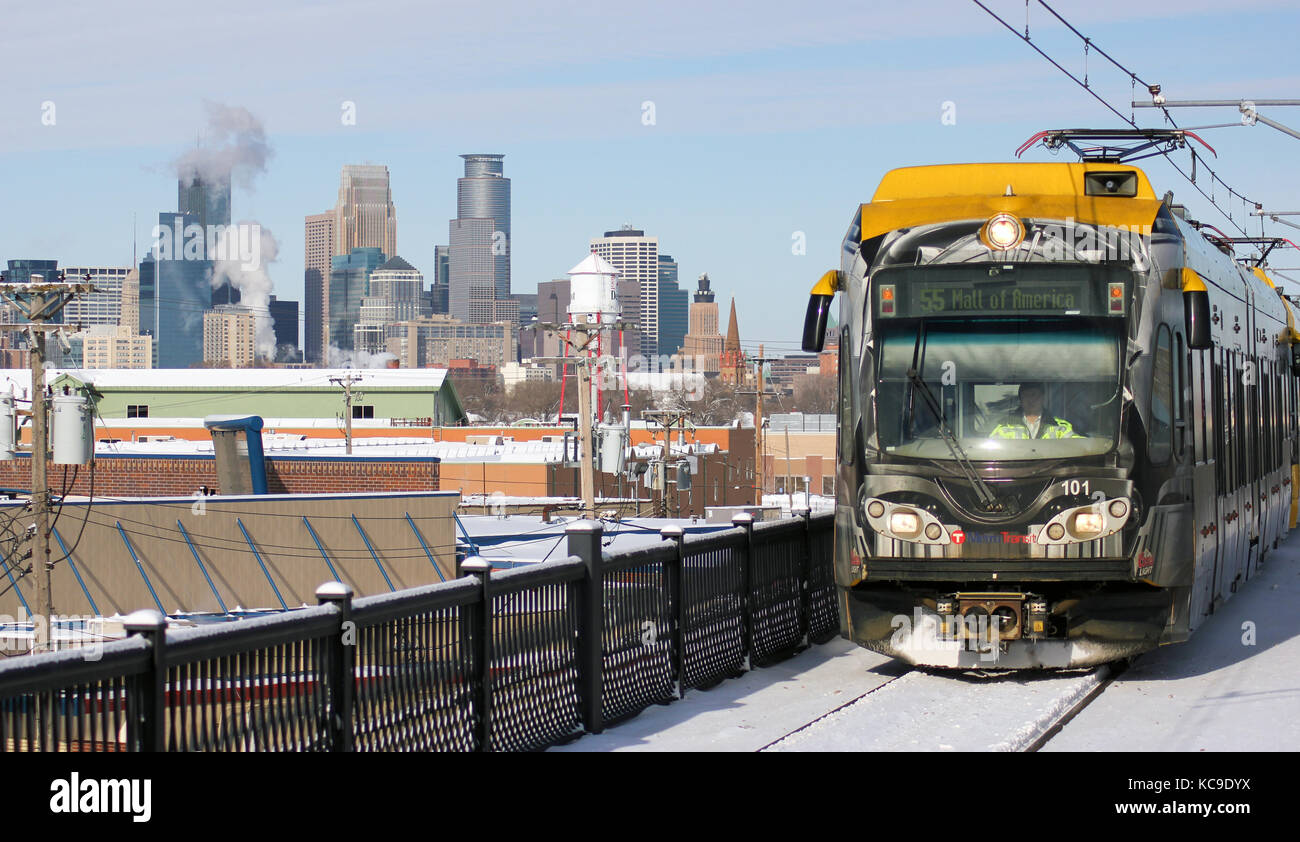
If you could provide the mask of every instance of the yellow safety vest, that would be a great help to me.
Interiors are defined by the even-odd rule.
[[[1052,423],[1048,424],[1045,417],[1040,423],[1038,439],[1056,439],[1078,437],[1082,437],[1073,431],[1072,425],[1067,420],[1051,415]],[[989,433],[991,438],[1024,439],[1032,439],[1028,427],[1024,424],[1022,416],[1017,416],[1001,423]]]

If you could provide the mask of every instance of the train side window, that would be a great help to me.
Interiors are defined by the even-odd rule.
[[[1151,389],[1151,425],[1149,431],[1149,454],[1152,464],[1163,464],[1168,463],[1172,444],[1173,370],[1170,330],[1163,324],[1158,330]]]

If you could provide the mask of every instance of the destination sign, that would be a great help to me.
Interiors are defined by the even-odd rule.
[[[949,317],[1013,315],[1097,316],[1124,315],[1132,272],[1099,265],[999,265],[989,266],[951,265],[947,266],[895,267],[880,270],[871,276],[871,294],[876,316],[883,318]]]
[[[915,282],[908,291],[910,300],[909,313],[915,315],[933,315],[941,313],[1025,313],[1030,312],[1069,313],[1092,309],[1086,287],[1077,284],[1027,285],[979,287],[970,285],[926,285]]]

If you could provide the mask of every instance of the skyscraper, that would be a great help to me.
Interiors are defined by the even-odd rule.
[[[7,261],[8,269],[2,276],[5,283],[29,283],[32,274],[40,274],[46,282],[53,282],[57,280],[58,271],[58,261],[46,259],[11,259]]]
[[[335,210],[336,224],[333,255],[348,255],[355,248],[377,248],[387,255],[396,254],[395,237],[396,222],[388,169],[381,165],[345,165],[342,170],[337,206]]]
[[[350,254],[335,256],[332,260],[329,301],[329,332],[330,346],[348,351],[353,350],[354,326],[359,322],[362,300],[369,296],[369,282],[372,272],[385,262],[385,256],[379,248],[359,247],[351,250]]]
[[[141,333],[153,336],[154,368],[186,368],[203,361],[203,314],[212,307],[213,293],[211,284],[212,261],[189,258],[155,259],[155,255],[148,253],[139,266],[139,320]],[[159,229],[172,230],[197,223],[197,218],[191,215],[161,213],[159,219]]]
[[[703,359],[693,360],[691,364],[698,368],[702,367],[706,374],[717,374],[720,369],[720,358],[723,348],[723,338],[719,332],[719,322],[718,307],[715,301],[715,293],[711,290],[709,276],[705,273],[698,278],[698,289],[690,306],[689,331],[684,341],[684,354],[691,357]]]
[[[299,302],[295,301],[280,300],[274,295],[270,295],[269,308],[277,349],[276,362],[293,362],[300,361],[299,353]]]
[[[40,275],[45,282],[57,282],[59,273],[57,260],[39,259],[11,259],[7,261],[8,270],[0,274],[0,280],[6,283],[30,283],[33,275]],[[26,325],[28,321],[18,308],[5,300],[0,300],[0,325]],[[0,332],[5,348],[27,347],[27,336],[20,330],[7,329]],[[61,310],[50,319],[51,322],[62,323],[64,318]]]
[[[306,362],[318,364],[326,361],[328,323],[329,283],[332,257],[334,253],[335,211],[305,216],[304,329],[303,348]]]
[[[449,246],[435,246],[435,266],[434,275],[432,283],[435,285],[445,285],[449,284],[450,261],[450,250]]]
[[[659,329],[658,352],[661,356],[679,355],[689,328],[689,313],[690,295],[688,291],[680,288],[678,282],[678,264],[670,255],[659,254],[659,289]]]
[[[482,323],[496,321],[518,309],[497,303],[509,299],[511,288],[510,265],[511,256],[510,179],[503,175],[503,154],[467,154],[461,156],[465,161],[465,175],[457,181],[457,218],[450,221],[448,256],[449,308],[451,316],[465,321]]]
[[[623,318],[637,322],[640,338],[640,349],[629,348],[630,352],[638,350],[644,357],[655,357],[659,352],[659,255],[657,237],[646,237],[644,231],[627,225],[618,230],[605,232],[603,237],[591,239],[591,251],[608,261],[617,269],[620,281],[636,281],[639,291],[639,312],[623,312]]]
[[[205,363],[234,368],[252,367],[256,357],[255,328],[255,314],[251,309],[237,305],[220,305],[205,313],[203,319],[203,359]]]
[[[82,294],[68,301],[63,310],[65,323],[72,325],[79,324],[84,326],[99,325],[117,326],[122,323],[124,283],[133,270],[129,267],[70,267],[64,270],[68,280],[85,281],[87,276],[98,292]]]
[[[394,256],[376,269],[370,276],[369,289],[369,297],[384,299],[388,305],[392,307],[392,315],[388,321],[402,322],[417,318],[419,314],[420,298],[423,288],[423,275],[400,256]]]
[[[228,172],[222,177],[210,177],[205,179],[196,174],[183,175],[178,181],[178,212],[192,217],[200,226],[217,225],[229,226],[231,219],[231,187],[230,176]]]

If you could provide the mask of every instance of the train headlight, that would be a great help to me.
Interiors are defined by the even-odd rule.
[[[985,225],[981,233],[985,245],[994,250],[1006,251],[1014,248],[1020,244],[1024,238],[1025,230],[1019,219],[1010,214],[1000,213],[990,218]]]
[[[906,511],[895,511],[890,515],[889,526],[891,531],[902,537],[914,537],[920,533],[920,519],[917,514]]]
[[[931,540],[938,540],[942,534],[942,527],[936,523],[930,523],[924,530],[926,537]]]
[[[1100,534],[1104,527],[1104,518],[1102,514],[1094,512],[1080,512],[1073,517],[1073,533],[1077,536],[1082,537]]]
[[[1052,541],[1061,540],[1065,534],[1065,528],[1059,523],[1052,523],[1047,527],[1046,534]]]
[[[868,504],[867,509],[869,516],[876,518],[883,516],[885,509],[884,504],[879,501],[873,501]]]
[[[1108,509],[1111,516],[1117,519],[1123,518],[1128,513],[1128,506],[1125,500],[1116,499],[1110,502]]]

